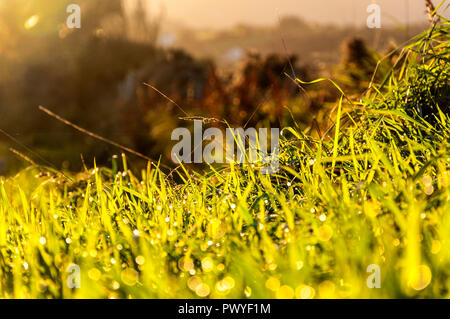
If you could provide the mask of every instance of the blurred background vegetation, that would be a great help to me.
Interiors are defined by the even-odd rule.
[[[373,30],[366,27],[322,25],[311,24],[295,16],[281,17],[278,25],[259,26],[243,25],[221,30],[195,29],[165,21],[165,10],[151,10],[146,0],[77,0],[82,9],[82,29],[68,29],[65,23],[68,15],[66,8],[73,0],[17,0],[0,2],[0,127],[23,145],[0,134],[0,174],[9,174],[28,164],[10,151],[11,146],[39,163],[37,153],[59,168],[77,170],[82,164],[80,153],[86,161],[107,164],[117,149],[80,133],[39,111],[38,106],[43,105],[84,128],[128,146],[142,153],[170,164],[170,134],[174,127],[192,125],[178,118],[184,116],[200,116],[224,119],[233,125],[282,127],[291,124],[294,118],[301,127],[320,135],[330,126],[328,112],[340,95],[325,84],[313,85],[302,91],[289,77],[298,77],[305,81],[324,76],[333,78],[351,94],[358,94],[362,87],[366,87],[378,59],[396,45],[427,28],[425,18],[423,25],[393,26]],[[144,83],[151,84],[182,107],[183,111]],[[394,55],[384,63],[392,65],[396,59]],[[136,165],[145,163],[136,158]]]

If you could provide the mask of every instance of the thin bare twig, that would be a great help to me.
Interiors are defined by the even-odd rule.
[[[142,83],[145,85],[149,87],[155,91],[170,102],[176,106],[187,116],[189,116],[188,113],[183,110],[183,108],[172,99],[162,92],[152,85],[147,83]]]
[[[141,158],[151,162],[153,164],[158,162],[147,156],[130,148],[113,141],[109,139],[103,137],[95,133],[89,131],[65,119],[46,108],[42,106],[39,106],[39,109],[44,112],[50,116],[67,125],[87,135],[99,140],[116,147]],[[170,167],[161,163],[160,166],[164,167],[167,169],[171,169]]]

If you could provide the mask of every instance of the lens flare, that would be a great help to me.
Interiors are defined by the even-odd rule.
[[[34,28],[39,22],[40,19],[38,15],[34,15],[29,18],[28,18],[24,24],[25,29],[29,30],[30,29]]]

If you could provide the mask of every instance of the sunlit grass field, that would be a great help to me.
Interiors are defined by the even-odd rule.
[[[238,164],[211,168],[207,173],[194,173],[181,167],[170,176],[155,163],[148,163],[147,169],[133,174],[124,155],[113,158],[113,167],[93,167],[76,174],[34,165],[0,182],[0,297],[5,298],[397,298],[450,298],[450,212],[449,23],[442,19],[441,24],[418,36],[397,52],[400,56],[394,68],[383,71],[383,60],[378,71],[385,73],[383,82],[371,83],[360,99],[344,95],[332,114],[335,124],[323,138],[315,138],[294,126],[282,129],[280,172],[273,175],[261,175],[257,166]],[[374,264],[381,268],[381,288],[368,288],[368,267]],[[71,277],[74,264],[80,266],[80,288],[69,288],[67,282]],[[314,85],[297,81],[303,86]]]

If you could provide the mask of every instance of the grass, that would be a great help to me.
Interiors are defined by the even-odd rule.
[[[0,186],[0,297],[5,298],[405,298],[450,298],[450,149],[449,86],[449,23],[445,19],[440,24],[413,39],[401,52],[396,66],[386,71],[384,81],[372,84],[359,100],[344,95],[336,109],[336,125],[329,130],[330,138],[315,139],[293,127],[284,128],[280,158],[281,170],[277,175],[261,175],[256,167],[241,165],[213,167],[206,173],[192,173],[182,168],[177,172],[182,182],[176,183],[154,163],[136,175],[127,166],[126,157],[114,158],[112,168],[98,167],[76,174],[63,173],[33,165],[13,177],[2,179]],[[373,264],[379,265],[381,272],[381,289],[369,289],[366,283],[371,273],[366,270]],[[72,289],[66,285],[71,264],[79,265],[81,272],[81,288]]]

